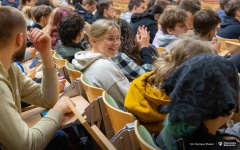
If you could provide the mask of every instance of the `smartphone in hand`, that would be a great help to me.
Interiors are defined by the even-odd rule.
[[[38,61],[38,57],[35,57],[33,61],[29,67],[31,70],[35,65],[36,67],[36,65]]]

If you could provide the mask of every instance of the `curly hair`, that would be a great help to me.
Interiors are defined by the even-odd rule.
[[[66,45],[67,44],[71,43],[74,39],[75,40],[79,33],[79,32],[83,30],[84,26],[84,20],[82,16],[78,14],[69,14],[65,16],[59,21],[58,28],[57,27],[58,34],[62,43]]]
[[[51,38],[51,48],[54,49],[55,49],[56,42],[58,37],[57,30],[57,26],[59,22],[63,17],[64,16],[72,12],[71,11],[69,8],[65,7],[62,7],[58,9],[55,14],[53,20],[52,24],[49,31],[49,34]]]
[[[119,51],[124,53],[132,59],[139,65],[141,65],[142,59],[140,52],[137,45],[135,41],[133,32],[128,22],[123,19],[119,18],[116,18],[115,20],[120,27],[121,29],[121,35],[123,38],[121,42],[121,44],[119,48]]]
[[[160,57],[154,62],[153,67],[153,73],[151,77],[149,77],[148,82],[152,85],[160,89],[163,84],[172,72],[186,60],[189,58],[193,57],[201,53],[206,53],[217,54],[217,53],[216,49],[212,47],[210,43],[206,41],[202,41],[193,36],[190,37],[184,37],[183,39],[175,41],[173,45],[169,51],[167,51],[165,55]]]

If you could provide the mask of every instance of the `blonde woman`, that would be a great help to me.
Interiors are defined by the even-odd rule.
[[[72,62],[75,68],[83,72],[86,77],[89,78],[92,83],[96,86],[104,89],[107,93],[113,97],[119,106],[124,106],[124,100],[130,84],[128,80],[116,64],[109,58],[115,56],[119,48],[121,43],[120,32],[120,28],[115,21],[101,19],[94,22],[90,30],[90,41],[92,45],[91,51],[86,52],[79,52],[75,54],[75,58]]]
[[[172,48],[168,51],[164,57],[159,57],[155,62],[153,66],[153,71],[144,74],[138,78],[133,81],[129,88],[125,101],[125,105],[124,105],[128,112],[130,112],[135,115],[140,122],[145,125],[146,128],[152,133],[161,131],[163,126],[162,122],[167,115],[158,113],[157,108],[160,105],[166,105],[170,102],[170,98],[166,94],[166,93],[159,90],[167,77],[180,65],[186,60],[191,57],[193,57],[201,53],[208,53],[217,54],[216,50],[211,47],[210,43],[194,39],[187,38],[185,39],[179,40],[175,42]]]

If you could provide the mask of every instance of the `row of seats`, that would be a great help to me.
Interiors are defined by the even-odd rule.
[[[134,116],[130,113],[122,111],[118,106],[114,99],[103,90],[103,89],[95,87],[88,78],[84,76],[84,74],[79,71],[75,70],[74,66],[66,60],[61,57],[56,51],[54,54],[54,58],[56,63],[58,67],[59,68],[63,67],[64,64],[66,68],[71,81],[72,82],[81,77],[81,81],[89,102],[90,104],[100,96],[104,97],[103,98],[104,103],[113,128],[114,134],[116,134],[122,129],[126,126],[127,123],[130,123],[135,122],[135,133],[137,137],[139,143],[142,149],[158,149],[158,147],[153,142],[150,134],[144,126],[140,125],[139,124],[139,123]],[[78,119],[80,116],[80,122],[84,123],[85,124],[87,120],[83,119],[78,113]],[[91,130],[93,128],[88,125],[84,125],[86,129]],[[93,131],[96,132],[102,132],[100,131]],[[91,136],[97,136],[92,133],[93,135]],[[76,108],[71,108],[74,109]]]

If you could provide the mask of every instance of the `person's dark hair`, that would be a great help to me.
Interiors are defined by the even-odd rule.
[[[154,5],[156,5],[160,6],[164,9],[168,7],[166,6],[169,5],[169,1],[165,0],[156,0]]]
[[[35,2],[35,6],[45,5],[50,6],[51,6],[51,1],[49,0],[36,0]]]
[[[108,9],[110,4],[111,5],[112,5],[112,1],[103,1],[99,2],[99,4],[97,6],[97,13],[102,16],[103,16],[104,10],[104,9]]]
[[[199,0],[191,0],[194,2],[200,6],[201,6],[201,1]],[[182,0],[178,0],[177,2],[178,6],[180,4]]]
[[[231,0],[220,0],[220,7],[223,11],[225,7],[225,5]]]
[[[96,1],[94,0],[82,0],[82,5],[85,6],[86,6],[88,3],[91,7],[93,4],[96,5]]]
[[[161,6],[164,10],[168,4],[169,6],[169,1],[165,0],[149,0],[148,4],[147,5],[147,10],[149,10],[152,6],[157,5]]]
[[[164,10],[161,6],[157,5],[152,6],[150,9],[149,9],[152,14],[162,14]]]
[[[178,8],[187,11],[185,12],[189,12],[193,14],[194,15],[197,11],[201,10],[201,6],[199,5],[195,2],[191,0],[183,0],[179,3]]]
[[[186,22],[188,16],[186,12],[187,11],[182,10],[178,8],[169,8],[165,9],[163,13],[160,17],[159,21],[161,25],[163,33],[168,35],[167,28],[174,29],[174,28],[177,23],[181,23]]]
[[[69,8],[65,7],[62,7],[58,9],[55,14],[53,18],[53,23],[51,25],[49,32],[49,34],[51,38],[51,46],[52,44],[51,48],[54,49],[55,49],[55,47],[58,35],[57,34],[57,26],[59,22],[63,17],[64,16],[71,13],[71,10]]]
[[[236,13],[239,9],[240,11],[240,0],[235,0],[227,2],[226,6],[225,4],[224,10],[227,16],[235,17],[236,15]]]
[[[152,19],[154,20],[154,14],[162,14],[163,12],[163,8],[161,6],[157,5],[153,5],[149,10],[142,13],[137,13],[133,14],[133,16],[140,17],[145,17],[149,16],[150,13],[152,15],[150,16],[151,18]]]
[[[43,16],[49,16],[51,13],[53,9],[49,6],[45,5],[39,5],[41,6],[37,6],[33,7],[32,12],[32,14],[33,18],[37,21],[35,22],[40,22],[40,18]]]
[[[26,1],[30,2],[32,0],[22,0],[22,5],[26,5]]]
[[[22,13],[17,9],[13,7],[5,6],[1,6],[0,9],[0,16],[1,20],[0,27],[0,46],[5,46],[3,45],[9,44],[10,40],[12,40],[12,36],[17,32],[21,32],[25,33],[26,31],[26,27],[27,27],[25,19]],[[24,36],[25,38],[25,35]]]
[[[220,22],[221,24],[221,19],[218,14],[214,11],[210,9],[203,9],[205,10],[201,10],[196,13],[193,18],[193,26],[194,34],[200,36],[200,37],[204,36],[209,33],[209,32],[217,27]]]
[[[134,35],[132,30],[129,24],[126,20],[119,18],[115,18],[117,19],[114,19],[120,27],[121,31],[121,36],[124,38],[121,41],[121,46],[119,47],[119,51],[124,53],[132,59],[139,65],[141,65],[142,60],[140,52],[135,41]]]
[[[144,3],[144,0],[130,0],[128,4],[129,11],[132,11],[133,7],[135,6],[139,7],[141,3]]]
[[[149,10],[151,6],[153,6],[154,5],[156,0],[149,0],[148,4],[147,5],[147,10]]]
[[[72,43],[73,40],[75,40],[79,33],[79,32],[83,30],[84,26],[84,20],[82,16],[78,14],[68,14],[64,16],[60,21],[57,28],[58,34],[62,43],[66,45],[70,43]]]

